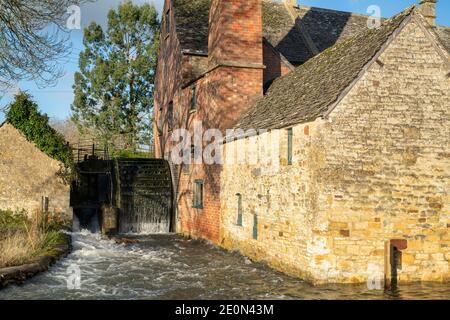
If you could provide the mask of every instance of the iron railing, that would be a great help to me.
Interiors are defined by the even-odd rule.
[[[114,157],[106,145],[99,142],[94,139],[84,139],[86,140],[81,140],[77,143],[70,145],[72,150],[74,159],[76,163],[79,163],[90,159],[105,160],[109,160]],[[145,146],[139,145],[136,149],[136,153],[145,153],[150,155],[148,156],[154,155],[154,146],[152,145]],[[118,149],[125,149],[125,145],[123,148]]]
[[[100,146],[103,144],[98,143],[94,140],[80,140],[78,143],[71,145],[72,150],[73,154],[74,160],[78,163],[91,159],[105,160],[109,160],[109,154],[108,149],[106,145]]]

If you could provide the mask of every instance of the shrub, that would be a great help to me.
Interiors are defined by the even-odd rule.
[[[0,240],[0,268],[7,267],[24,264],[33,256],[33,248],[29,245],[28,240],[26,236],[23,232],[15,232],[8,234],[8,236],[2,240]]]
[[[4,211],[0,210],[0,235],[4,234],[8,231],[20,230],[24,228],[24,223],[28,221],[27,214],[23,211],[18,212],[14,213],[11,211]]]
[[[52,254],[56,245],[64,242],[63,234],[59,231],[62,226],[59,221],[55,220],[53,215],[42,214],[37,211],[33,214],[31,218],[27,216],[23,211],[15,214],[10,211],[0,211],[0,268],[19,265],[31,262],[35,257],[47,254]]]
[[[125,150],[121,150],[113,153],[112,156],[114,158],[136,158],[141,159],[154,158],[153,153],[146,152],[142,152]]]
[[[6,121],[21,132],[27,139],[29,141],[33,143],[43,152],[49,156],[63,163],[66,169],[71,169],[73,166],[72,152],[61,134],[57,133],[49,124],[49,120],[48,116],[39,112],[37,104],[32,100],[30,95],[21,91],[15,96],[15,100],[9,107],[6,117]]]

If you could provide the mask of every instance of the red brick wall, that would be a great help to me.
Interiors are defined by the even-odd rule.
[[[271,81],[290,72],[290,69],[287,64],[282,58],[279,52],[274,49],[268,42],[264,41],[263,46],[263,62],[266,67],[264,71],[264,84],[270,83]]]
[[[257,63],[262,64],[262,0],[212,0],[210,16],[209,56],[212,62],[225,61],[231,61],[241,63]]]
[[[262,42],[262,0],[213,0],[210,13],[209,57],[211,66],[217,64],[239,64],[243,66],[262,66],[263,59]],[[256,98],[262,96],[263,68],[258,68],[221,66],[208,74],[198,82],[198,108],[194,117],[202,122],[204,129],[215,128],[225,133],[225,130],[232,127],[234,123]],[[180,181],[181,191],[179,195],[180,211],[180,223],[182,231],[191,235],[206,238],[216,243],[220,241],[220,177],[221,165],[191,165],[189,175],[185,175]],[[203,209],[192,209],[192,182],[197,179],[204,179],[204,204]],[[186,95],[188,105],[190,98],[190,90]]]
[[[161,105],[166,109],[169,102],[173,100],[174,106],[174,128],[186,128],[193,133],[194,120],[201,121],[204,129],[215,128],[225,132],[253,102],[257,98],[262,96],[263,67],[261,0],[213,0],[211,14],[209,51],[210,66],[216,63],[238,64],[242,67],[221,66],[208,73],[197,81],[197,111],[193,113],[189,111],[191,96],[191,87],[182,88],[183,76],[195,74],[193,67],[202,63],[197,56],[182,55],[176,36],[172,34],[166,39],[163,31],[157,76],[155,103],[156,124],[158,124],[159,115],[158,110]],[[188,173],[184,172],[182,166],[176,167],[173,173],[176,182],[177,232],[196,237],[208,239],[216,243],[220,241],[220,173],[221,165],[191,164]],[[192,193],[194,181],[198,179],[204,180],[204,204],[203,209],[192,208]],[[163,151],[156,154],[161,156],[170,152],[172,146],[169,141],[169,134],[165,124],[163,137],[156,147]],[[166,111],[162,114],[166,118]]]
[[[181,52],[181,48],[175,31],[173,10],[170,7],[170,0],[165,0],[165,5],[163,11],[163,18],[166,11],[170,8],[171,16],[171,29],[169,33],[165,30],[165,24],[163,19],[162,24],[162,29],[160,39],[160,46],[155,81],[154,114],[154,122],[153,127],[155,146],[155,153],[156,157],[161,158],[164,156],[164,152],[167,148],[165,144],[169,137],[167,125],[167,121],[164,121],[163,136],[159,136],[158,129],[161,115],[165,120],[167,116],[167,109],[169,102],[173,100],[176,92],[182,84],[182,62],[183,56]]]
[[[226,129],[231,128],[236,119],[249,107],[254,99],[262,95],[262,87],[263,73],[262,69],[230,68],[219,68],[208,74],[197,82],[198,97],[197,112],[189,114],[178,123],[182,127],[189,128],[192,133],[194,121],[201,121],[204,129],[216,128],[225,133]],[[188,175],[180,168],[177,174],[179,178],[179,191],[177,199],[178,207],[179,229],[182,233],[196,237],[205,238],[217,243],[220,241],[220,176],[221,166],[202,164],[197,165],[191,164]],[[204,209],[192,209],[192,198],[193,182],[198,179],[204,180]],[[191,97],[191,89],[187,87],[175,102],[188,111]]]

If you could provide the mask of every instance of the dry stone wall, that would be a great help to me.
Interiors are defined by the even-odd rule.
[[[70,189],[68,185],[63,182],[57,174],[60,169],[61,163],[49,157],[38,149],[35,145],[27,141],[25,137],[16,129],[7,123],[0,127],[0,209],[5,210],[19,211],[26,210],[29,214],[41,208],[41,201],[42,197],[48,197],[49,201],[49,211],[64,214],[70,216],[71,212],[70,205]]]

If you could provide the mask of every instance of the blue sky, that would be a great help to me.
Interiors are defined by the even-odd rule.
[[[39,105],[41,110],[46,113],[52,118],[64,119],[70,116],[70,106],[73,100],[73,93],[72,89],[74,72],[76,72],[78,65],[78,54],[83,49],[82,40],[82,30],[73,30],[70,35],[70,40],[72,44],[72,50],[67,62],[64,66],[65,74],[58,82],[56,86],[47,88],[39,89],[33,82],[26,82],[18,83],[15,87],[29,92],[34,98]],[[380,6],[382,17],[389,17],[405,9],[413,4],[417,4],[420,0],[309,0],[299,0],[298,3],[303,5],[327,8],[366,14],[368,6],[375,5]],[[90,22],[94,21],[100,24],[104,25],[106,21],[106,16],[109,9],[118,5],[121,0],[99,0],[81,8],[81,18],[82,28],[86,27]],[[439,0],[437,6],[438,24],[443,25],[450,26],[450,0]],[[160,11],[164,0],[134,0],[135,3],[143,3],[145,2],[154,3]],[[14,90],[0,100],[0,107],[10,103]],[[0,113],[0,123],[3,119],[4,115]]]

